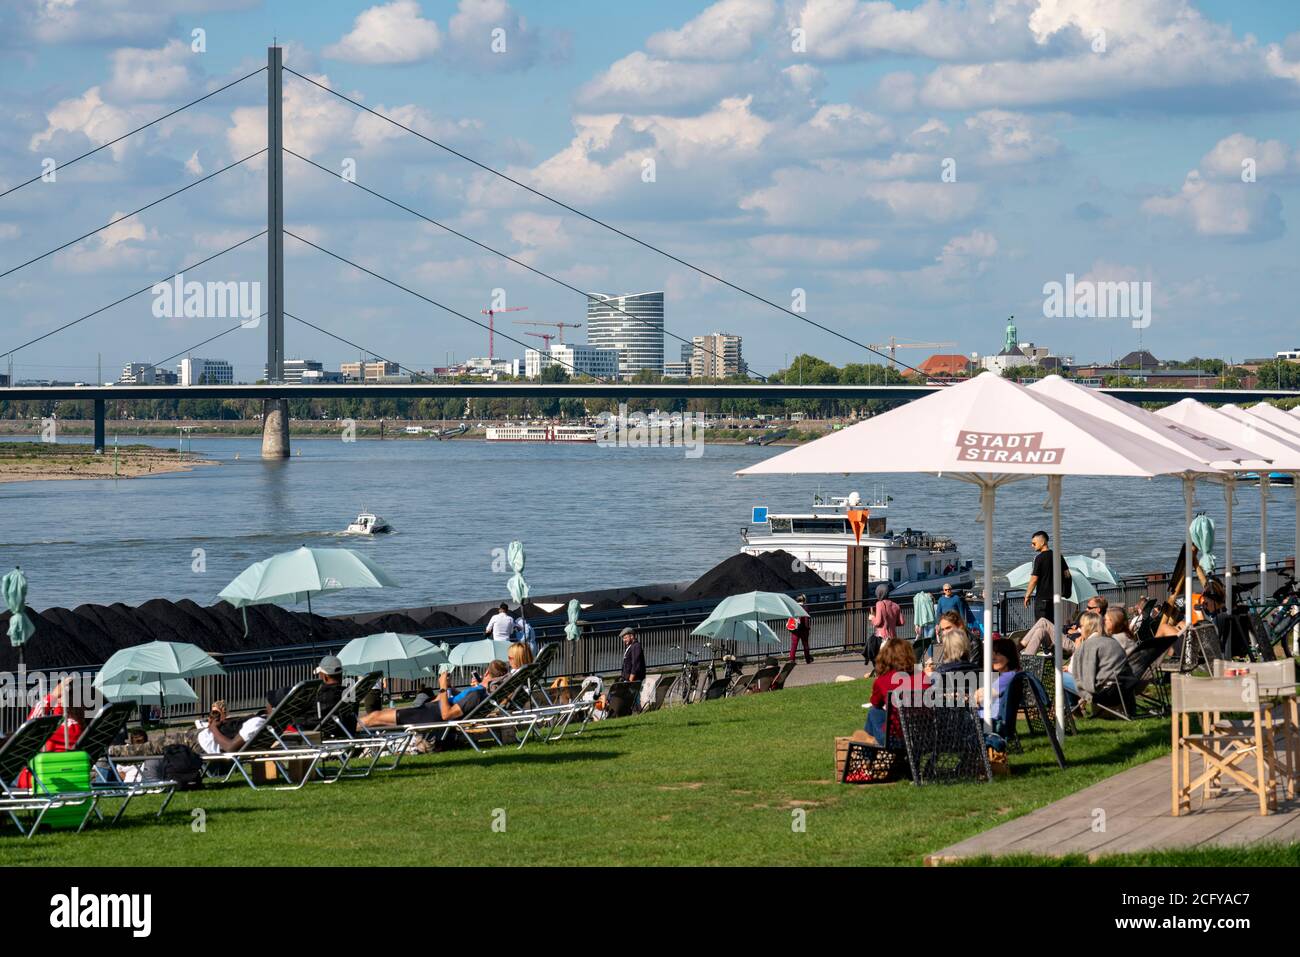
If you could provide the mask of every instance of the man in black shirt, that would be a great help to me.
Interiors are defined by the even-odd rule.
[[[1036,554],[1024,599],[1024,607],[1029,607],[1032,599],[1035,620],[1045,618],[1050,621],[1054,621],[1053,597],[1054,593],[1054,552],[1049,546],[1049,538],[1045,531],[1039,530],[1032,535],[1031,544]],[[1068,600],[1072,589],[1072,582],[1068,568],[1063,573],[1061,593],[1063,600]]]
[[[301,724],[305,730],[315,730],[320,727],[321,719],[332,711],[342,698],[344,691],[342,682],[343,670],[342,664],[338,656],[328,655],[323,657],[315,671],[316,675],[321,679],[322,685],[313,709]],[[356,715],[354,710],[345,722],[350,734],[355,733]],[[326,736],[336,736],[339,730],[332,725],[326,731]]]
[[[644,681],[646,673],[646,667],[643,651],[632,627],[625,627],[620,634],[625,647],[620,677],[621,681]]]

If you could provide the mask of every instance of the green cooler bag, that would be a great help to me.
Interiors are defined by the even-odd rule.
[[[88,753],[81,751],[65,752],[44,752],[35,756],[30,763],[31,769],[40,782],[40,786],[35,786],[35,794],[86,793],[92,791],[90,762]],[[52,808],[42,817],[42,822],[53,828],[78,828],[90,812],[91,802],[87,800],[80,804]]]

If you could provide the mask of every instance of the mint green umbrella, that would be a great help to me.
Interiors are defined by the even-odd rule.
[[[761,643],[782,642],[772,630],[762,623],[769,620],[806,617],[808,612],[798,603],[783,593],[755,592],[731,596],[719,603],[705,620],[693,630],[692,635],[727,640],[753,639]]]
[[[525,553],[523,543],[519,541],[513,541],[508,545],[507,560],[514,572],[507,584],[508,591],[513,601],[522,604],[529,595],[530,589],[522,574],[525,566]]]
[[[17,566],[0,580],[0,586],[5,604],[11,615],[8,627],[8,633],[12,646],[18,649],[18,657],[20,669],[23,662],[23,646],[35,634],[35,627],[25,612],[27,589],[27,581],[20,567]]]
[[[508,660],[508,651],[513,642],[486,638],[484,639],[461,643],[452,648],[449,655],[449,663],[453,666],[487,665],[494,660]]]
[[[301,548],[278,554],[248,567],[219,593],[220,598],[241,609],[251,605],[269,603],[296,603],[307,600],[309,634],[311,634],[311,595],[354,588],[392,587],[398,584],[384,570],[368,558],[349,548]],[[247,621],[245,616],[245,636],[247,636]]]
[[[419,636],[386,632],[352,639],[338,654],[346,674],[363,675],[375,670],[383,670],[388,677],[413,679],[427,676],[434,667],[449,662],[446,645],[438,646]]]
[[[210,675],[221,675],[226,673],[223,667],[213,658],[197,646],[185,643],[156,641],[121,649],[114,653],[102,666],[95,680],[95,686],[100,688],[124,675],[131,674],[151,675],[160,678],[189,678]]]
[[[1062,598],[1078,605],[1095,596],[1097,592],[1092,582],[1100,582],[1118,584],[1112,572],[1104,562],[1086,555],[1066,556],[1065,562],[1071,573],[1072,593]],[[1033,562],[1028,562],[1016,567],[1006,575],[1009,585],[1013,588],[1024,588],[1032,575]]]
[[[575,598],[570,600],[567,607],[567,622],[564,629],[567,640],[577,640],[580,636],[580,628],[578,621],[581,607],[578,599]]]
[[[110,702],[134,702],[140,704],[156,704],[164,707],[168,704],[187,703],[196,703],[199,697],[185,680],[178,678],[155,678],[135,672],[121,674],[112,682],[96,683],[102,695]]]

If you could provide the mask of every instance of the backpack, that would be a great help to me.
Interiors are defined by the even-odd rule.
[[[177,744],[164,746],[162,757],[162,775],[165,780],[175,781],[181,790],[195,790],[203,787],[203,763],[196,753],[188,746]]]

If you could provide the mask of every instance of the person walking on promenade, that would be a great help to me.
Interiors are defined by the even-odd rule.
[[[791,642],[788,660],[793,663],[796,659],[798,646],[802,641],[805,663],[812,664],[813,660],[809,645],[811,629],[811,618],[806,615],[788,619],[787,627],[791,634]],[[805,595],[799,595],[797,601],[801,607],[806,607],[807,599]]]
[[[1049,537],[1045,531],[1039,530],[1031,537],[1031,545],[1036,554],[1034,560],[1030,579],[1026,587],[1024,606],[1029,607],[1032,600],[1035,620],[1046,618],[1050,622],[1054,622],[1054,612],[1053,603],[1055,574],[1054,576],[1055,559],[1054,552],[1049,546]],[[1064,568],[1061,582],[1061,593],[1064,600],[1068,600],[1072,589],[1072,579],[1068,568]]]
[[[873,667],[882,645],[886,641],[897,637],[897,630],[903,623],[901,607],[889,597],[890,589],[889,584],[881,583],[876,588],[876,601],[872,611],[871,624],[875,633],[866,643],[864,658],[868,667]]]

